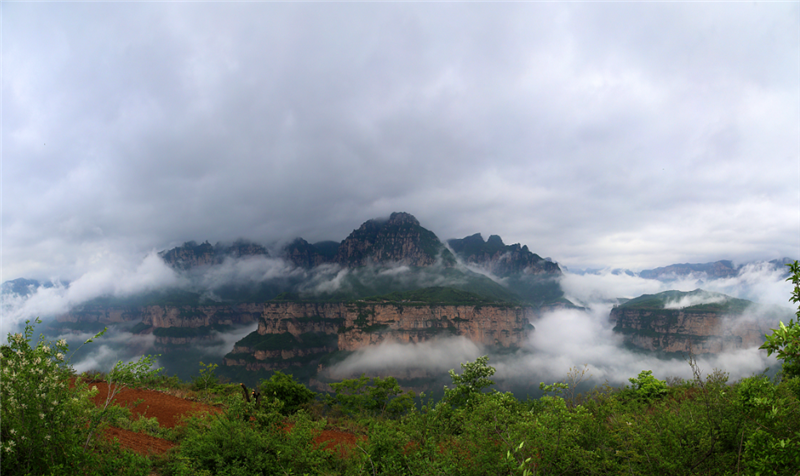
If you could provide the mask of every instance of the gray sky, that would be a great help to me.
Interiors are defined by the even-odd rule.
[[[20,277],[73,279],[95,266],[192,240],[213,242],[246,237],[266,244],[299,236],[310,240],[341,239],[367,219],[407,210],[442,239],[495,234],[569,266],[609,266],[642,269],[675,263],[800,257],[800,10],[797,3],[343,3],[2,3],[2,280]]]

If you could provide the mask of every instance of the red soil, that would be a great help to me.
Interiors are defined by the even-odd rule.
[[[356,446],[358,443],[366,440],[366,436],[358,436],[354,434],[337,430],[323,430],[318,436],[314,438],[314,442],[317,446],[329,451],[335,451],[337,446],[341,445],[339,455],[343,457],[347,456],[348,450]],[[293,425],[289,424],[283,429],[286,431],[292,431]]]
[[[203,412],[216,413],[221,412],[218,408],[190,401],[156,391],[139,389],[125,389],[114,397],[113,402],[121,406],[128,406],[134,415],[141,416],[148,418],[157,417],[160,427],[172,428],[177,425],[181,417]],[[105,403],[108,393],[108,385],[104,382],[94,382],[89,384],[90,388],[95,385],[99,391],[94,398],[95,404],[99,406]],[[136,406],[132,405],[139,400],[144,400]]]
[[[112,401],[121,406],[128,406],[134,415],[141,416],[148,418],[156,417],[161,427],[172,428],[179,424],[181,417],[204,412],[213,413],[220,413],[221,409],[155,391],[139,389],[125,389],[115,396]],[[106,436],[111,439],[116,438],[122,446],[142,454],[155,453],[163,453],[176,445],[169,441],[143,434],[112,427],[106,431]],[[352,448],[361,441],[365,440],[365,437],[337,430],[324,430],[314,440],[317,445],[327,450],[334,451],[339,444],[344,448]],[[104,405],[108,394],[108,385],[104,382],[90,382],[89,387],[96,386],[99,391],[94,398],[95,405]],[[139,404],[134,405],[138,400],[142,400]],[[291,425],[286,429],[291,431]]]
[[[141,416],[148,418],[156,417],[161,427],[171,428],[175,427],[183,416],[204,412],[213,413],[220,413],[218,408],[190,401],[155,391],[139,389],[125,389],[112,398],[113,403],[130,408],[134,415]],[[106,437],[110,439],[117,439],[123,447],[142,454],[155,453],[163,453],[176,445],[167,440],[110,426],[105,433]],[[94,398],[95,405],[101,406],[105,404],[108,394],[108,385],[104,382],[90,382],[89,387],[96,386],[99,392]],[[138,400],[142,400],[139,404],[134,405]]]
[[[108,427],[104,434],[110,440],[118,440],[121,446],[141,454],[146,455],[150,453],[157,454],[164,453],[174,446],[175,444],[167,440],[114,427]]]

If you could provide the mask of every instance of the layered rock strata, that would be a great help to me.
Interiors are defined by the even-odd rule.
[[[751,319],[741,316],[728,316],[714,312],[691,311],[680,309],[628,309],[617,307],[611,310],[610,319],[617,324],[613,330],[623,335],[625,342],[635,347],[651,351],[676,352],[700,354],[720,352],[757,346],[764,342],[764,334],[772,333],[770,329],[778,326],[778,319]]]
[[[284,368],[295,363],[311,364],[315,355],[319,358],[332,351],[353,351],[385,342],[416,343],[443,336],[463,336],[477,343],[489,346],[518,347],[524,343],[532,327],[530,323],[533,313],[532,308],[513,306],[482,306],[419,304],[383,304],[358,302],[354,303],[265,303],[257,331],[239,342],[231,353],[224,360],[225,365],[244,365],[250,370],[272,370]]]

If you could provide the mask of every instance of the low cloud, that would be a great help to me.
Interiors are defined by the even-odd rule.
[[[233,285],[252,285],[276,279],[283,279],[293,277],[301,277],[305,275],[305,271],[280,258],[271,258],[263,256],[248,256],[240,258],[226,257],[221,263],[209,266],[204,266],[189,270],[186,275],[191,284],[191,288],[198,292],[214,291],[224,286]]]
[[[521,379],[534,375],[548,383],[563,380],[572,367],[581,367],[585,364],[596,381],[607,381],[612,384],[627,384],[628,378],[635,377],[642,370],[653,370],[654,374],[661,379],[672,376],[691,379],[692,371],[686,360],[679,358],[661,359],[648,352],[635,352],[624,347],[621,336],[613,332],[613,324],[608,318],[610,307],[598,306],[587,311],[575,310],[562,310],[546,314],[534,323],[536,330],[532,334],[525,353],[497,362],[498,378],[511,379]],[[697,359],[698,366],[707,373],[716,368],[730,373],[732,379],[742,378],[776,365],[775,357],[767,357],[765,352],[753,348],[739,349],[710,356],[706,355]]]
[[[201,342],[194,344],[197,347],[202,347],[204,352],[208,354],[221,357],[232,351],[234,344],[251,333],[257,330],[259,323],[255,323],[236,328],[225,333],[213,332],[212,335],[214,344],[209,345],[205,345]]]
[[[423,371],[432,374],[443,374],[452,369],[460,369],[460,363],[472,361],[481,355],[483,351],[481,347],[468,339],[461,337],[437,339],[420,343],[403,344],[394,342],[385,342],[377,346],[365,348],[357,351],[342,362],[330,369],[330,376],[334,378],[349,378],[365,373],[369,375],[387,375],[414,376],[415,371]]]
[[[700,293],[683,296],[679,299],[667,301],[664,305],[664,309],[682,309],[688,307],[706,304],[724,303],[728,300],[725,296],[718,294],[712,294],[705,292],[704,293]]]
[[[669,281],[642,278],[638,276],[616,272],[609,268],[592,273],[580,274],[565,272],[561,282],[566,298],[579,305],[592,305],[599,302],[613,303],[619,298],[631,299],[646,294],[654,294],[669,290],[675,290],[687,292],[698,289],[726,294],[730,296],[763,304],[786,306],[791,292],[791,284],[786,281],[786,273],[784,269],[777,269],[768,262],[756,262],[744,266],[736,277],[711,279],[704,273],[692,274]]]
[[[747,333],[756,342],[782,315],[790,315],[786,304],[792,288],[785,281],[785,274],[766,265],[757,263],[744,267],[738,277],[714,280],[708,280],[706,276],[690,276],[668,283],[605,270],[592,274],[581,275],[566,273],[561,283],[567,298],[585,309],[564,309],[546,313],[533,322],[535,328],[524,348],[516,353],[490,356],[490,364],[496,368],[495,380],[505,385],[524,386],[535,389],[540,381],[548,383],[564,380],[571,368],[586,366],[594,382],[624,385],[643,370],[652,370],[657,378],[677,377],[692,379],[692,369],[684,358],[660,358],[651,352],[631,350],[624,345],[622,336],[613,331],[614,323],[609,320],[610,310],[619,298],[632,298],[673,289],[687,291],[700,288],[758,302],[763,305],[750,306],[742,315],[724,317],[719,335]],[[334,368],[332,374],[344,378],[362,373],[390,374],[387,368],[411,376],[415,370],[436,374],[459,368],[461,363],[472,361],[485,353],[484,349],[463,338],[412,344],[387,343],[359,351]],[[724,351],[718,354],[697,356],[697,365],[703,374],[719,369],[730,374],[731,380],[737,380],[779,365],[774,356],[769,357],[754,344],[743,348]],[[725,298],[704,295],[692,300],[675,301],[669,308],[678,308]]]
[[[104,335],[90,343],[83,345],[88,339],[93,337],[95,333],[66,333],[58,336],[52,340],[65,339],[70,347],[71,363],[74,369],[79,373],[94,370],[108,373],[118,361],[127,362],[134,361],[151,352],[156,338],[151,334],[143,335],[130,333],[113,325]]]
[[[185,286],[185,280],[163,262],[155,252],[151,252],[143,259],[135,260],[118,255],[109,257],[91,270],[66,285],[55,279],[52,287],[41,286],[28,296],[21,296],[14,294],[4,294],[2,298],[3,321],[0,325],[0,332],[5,333],[17,327],[21,322],[39,317],[45,318],[69,312],[73,307],[102,296],[124,297],[172,287]]]

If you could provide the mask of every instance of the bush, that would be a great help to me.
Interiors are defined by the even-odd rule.
[[[87,434],[86,424],[91,406],[85,386],[79,386],[76,392],[69,389],[70,368],[65,364],[65,354],[68,349],[65,341],[47,342],[41,339],[33,348],[30,344],[34,328],[26,321],[24,333],[8,336],[8,345],[2,349],[2,419],[0,423],[0,434],[2,438],[2,474],[45,474],[53,467],[73,468],[80,467],[86,460],[82,446]]]
[[[262,398],[275,398],[281,401],[283,405],[279,412],[285,415],[293,414],[303,405],[312,401],[316,397],[316,393],[310,390],[304,385],[295,381],[292,375],[287,375],[277,370],[270,378],[262,381],[260,388]]]
[[[649,402],[668,393],[666,382],[656,379],[652,374],[652,370],[643,370],[636,379],[632,378],[629,379],[638,398],[641,400]]]

